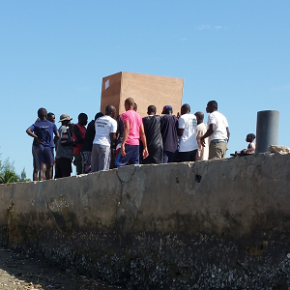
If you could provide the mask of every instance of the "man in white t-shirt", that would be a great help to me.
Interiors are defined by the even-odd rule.
[[[98,118],[95,122],[95,132],[96,130],[95,138],[93,142],[93,145],[91,161],[91,168],[92,172],[103,170],[109,170],[110,166],[111,154],[111,141],[114,141],[116,138],[117,124],[116,120],[113,119],[115,115],[116,111],[115,107],[109,104],[105,109],[105,116]]]
[[[218,105],[216,101],[210,101],[207,105],[206,111],[210,114],[208,118],[208,129],[206,133],[201,137],[201,144],[205,147],[205,138],[209,137],[210,141],[209,150],[209,159],[217,159],[224,158],[227,150],[227,144],[229,140],[230,134],[227,120],[224,115],[217,111],[218,109]]]
[[[198,148],[198,146],[196,138],[196,132],[197,120],[195,115],[189,113],[191,112],[190,107],[188,104],[184,104],[181,108],[181,116],[179,117],[178,124],[178,136],[180,137],[179,142],[179,158],[180,162],[191,161],[195,161]]]

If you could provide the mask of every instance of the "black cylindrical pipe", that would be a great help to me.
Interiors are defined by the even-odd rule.
[[[269,152],[269,146],[272,145],[278,145],[278,141],[279,119],[279,111],[273,110],[267,110],[263,111],[259,111],[257,114],[256,137],[256,149],[255,153],[257,154],[262,153]]]

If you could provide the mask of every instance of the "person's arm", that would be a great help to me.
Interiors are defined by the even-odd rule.
[[[146,159],[149,155],[148,149],[147,146],[147,142],[144,129],[144,125],[142,124],[140,127],[140,134],[143,145],[143,159]]]
[[[116,119],[117,121],[117,125],[116,138],[119,138],[120,134],[120,127],[119,123],[120,119],[120,115],[118,115]]]
[[[75,143],[78,144],[83,143],[85,139],[83,138],[82,138],[79,127],[76,125],[74,125],[73,130],[74,134],[76,138]]]
[[[126,156],[125,147],[125,145],[129,135],[130,126],[129,122],[125,122],[127,123],[124,123],[123,141],[121,147],[121,154],[123,157]]]
[[[110,133],[110,138],[113,143],[116,139],[117,139],[116,134],[117,133]]]
[[[59,137],[59,133],[57,129],[56,125],[54,125],[54,130],[53,131],[55,136],[54,139],[54,143],[56,143],[58,141]]]
[[[230,128],[226,127],[227,134],[227,138],[228,138],[227,142],[229,142],[230,134],[229,129]]]
[[[206,138],[212,135],[216,128],[216,124],[210,124],[208,129],[206,133],[200,138],[201,145],[204,147],[205,147],[205,138]]]
[[[117,130],[117,124],[118,124],[114,119],[113,122],[111,124],[110,136],[111,142],[114,142],[117,138],[116,134]]]
[[[36,142],[40,144],[44,142],[44,140],[40,139],[32,130],[30,126],[26,131],[27,134],[35,139]]]
[[[183,135],[185,127],[185,121],[183,117],[181,115],[178,120],[178,126],[177,135],[180,137]]]
[[[180,138],[183,134],[184,132],[184,129],[178,128],[177,134]]]

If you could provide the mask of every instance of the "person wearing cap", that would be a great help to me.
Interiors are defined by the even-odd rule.
[[[72,170],[72,165],[71,165],[73,157],[73,152],[75,145],[75,143],[72,138],[71,126],[70,125],[72,118],[67,114],[62,114],[60,117],[61,126],[58,131],[60,137],[58,141],[57,142],[56,150],[55,171],[55,179],[66,177],[70,177]]]
[[[196,138],[196,134],[197,120],[195,115],[190,113],[191,111],[190,107],[188,104],[184,104],[181,108],[181,116],[179,117],[178,124],[178,136],[180,137],[179,142],[179,158],[180,162],[193,161],[197,160],[196,159],[196,155],[198,150],[198,146]]]
[[[164,115],[161,119],[161,132],[163,140],[163,145],[164,149],[163,156],[163,162],[166,163],[170,162],[174,162],[177,153],[178,147],[178,138],[177,134],[178,124],[178,120],[176,116],[172,115],[173,111],[172,106],[168,105],[167,105],[163,107],[162,114],[165,114]]]
[[[37,153],[40,166],[40,174],[39,179],[40,181],[44,180],[48,180],[52,178],[51,174],[53,173],[51,169],[54,163],[54,154],[53,150],[54,146],[54,142],[53,135],[55,135],[57,140],[59,135],[57,128],[55,124],[47,120],[47,110],[44,108],[40,108],[38,111],[38,116],[40,120],[36,123],[29,127],[26,132],[29,136],[33,137],[36,143],[37,149]]]

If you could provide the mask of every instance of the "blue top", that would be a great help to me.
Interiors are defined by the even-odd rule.
[[[45,147],[49,147],[54,148],[53,132],[55,135],[57,131],[57,128],[55,124],[47,120],[42,120],[44,121],[40,121],[32,125],[30,128],[40,139],[44,140],[44,143],[40,144],[43,145]]]
[[[163,142],[164,150],[169,152],[174,153],[177,151],[178,147],[178,137],[177,133],[178,123],[178,119],[173,115],[164,115],[161,119],[161,133],[163,138]]]

